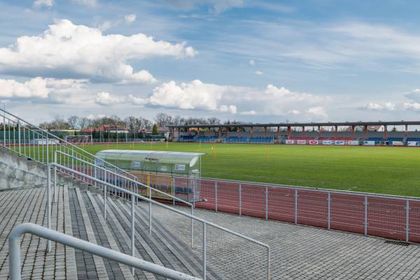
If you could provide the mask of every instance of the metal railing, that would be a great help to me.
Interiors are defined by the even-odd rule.
[[[93,243],[62,233],[31,223],[25,223],[17,226],[12,230],[9,236],[9,276],[11,280],[21,280],[21,268],[20,245],[21,236],[24,234],[29,233],[48,240],[49,242],[54,241],[73,248],[77,249],[111,260],[142,270],[162,276],[169,279],[186,280],[198,280],[199,278],[189,275],[149,262],[122,253],[108,248],[103,247]]]
[[[96,182],[98,187],[103,187],[104,193],[108,192],[110,188],[119,192],[125,193],[131,197],[131,244],[132,254],[134,257],[135,246],[134,248],[135,232],[135,205],[136,201],[143,200],[149,202],[149,217],[150,227],[152,223],[152,205],[155,205],[195,221],[202,223],[203,227],[202,247],[203,251],[202,263],[203,271],[203,279],[207,279],[207,227],[209,226],[258,245],[262,247],[266,250],[267,266],[267,279],[271,279],[271,259],[270,246],[266,244],[254,239],[221,226],[182,211],[139,194],[102,180],[56,163],[49,163],[48,168],[47,203],[47,214],[48,228],[51,228],[51,214],[52,208],[51,204],[52,200],[52,176],[51,171],[54,170],[59,172],[63,171],[68,174],[72,174],[83,177],[95,183]],[[106,197],[104,197],[104,215],[106,218]],[[49,241],[48,248],[50,251],[51,245]],[[151,231],[151,227],[150,228],[149,232]]]
[[[146,188],[164,198],[172,200],[174,205],[178,202],[192,207],[195,206],[182,199],[178,198],[173,194],[166,193],[138,181],[136,176],[96,156],[77,146],[64,140],[49,132],[29,123],[22,119],[2,109],[0,109],[3,121],[0,125],[0,130],[4,129],[0,135],[0,142],[2,146],[20,155],[41,163],[46,164],[50,162],[58,162],[63,165],[82,172],[88,175],[93,175],[99,168],[98,163],[101,164],[102,170],[106,170],[107,180],[121,187],[135,192],[140,190]]]
[[[54,160],[53,162],[64,166],[70,167],[75,170],[79,171],[85,174],[93,176],[96,178],[100,178],[104,180],[134,192],[142,192],[145,188],[149,194],[152,192],[156,194],[161,198],[173,201],[173,205],[177,202],[188,206],[193,208],[194,204],[187,201],[167,192],[162,191],[156,188],[154,188],[137,180],[128,177],[124,174],[117,173],[113,171],[101,166],[87,161],[61,151],[55,151]],[[92,183],[93,182],[85,181],[88,183]],[[83,177],[78,179],[83,180]]]
[[[4,147],[20,155],[42,163],[47,164],[53,160],[54,151],[60,151],[91,163],[95,163],[98,159],[104,164],[107,169],[112,170],[116,173],[123,175],[136,181],[136,176],[108,162],[101,159],[81,148],[55,135],[28,122],[5,110],[0,108],[0,132],[0,144]]]
[[[62,139],[51,133],[27,122],[20,118],[0,108],[3,113],[2,132],[0,136],[2,146],[22,156],[47,165],[48,193],[48,226],[51,227],[51,183],[57,184],[56,171],[72,175],[76,179],[80,179],[86,183],[103,187],[104,196],[104,215],[106,219],[107,208],[106,195],[112,190],[117,191],[124,196],[131,199],[132,211],[132,252],[134,256],[134,220],[135,214],[134,207],[136,200],[144,200],[149,202],[149,232],[152,232],[152,205],[158,205],[165,209],[191,219],[191,244],[193,247],[194,237],[194,221],[202,222],[203,226],[203,277],[206,278],[207,262],[207,225],[264,247],[267,251],[267,278],[270,278],[270,247],[266,244],[232,231],[228,229],[206,221],[193,215],[194,203],[191,209],[191,215],[179,210],[153,200],[152,192],[172,199],[175,205],[175,201],[191,206],[191,204],[177,197],[148,186],[137,181],[137,177],[108,162],[101,159],[79,147]],[[140,194],[142,189],[148,189],[149,198]],[[54,173],[54,181],[51,175],[52,169]],[[48,242],[48,248],[51,249],[51,242]],[[102,167],[96,164],[101,163]]]
[[[180,204],[189,206],[190,208],[191,215],[194,215],[194,205],[182,199],[142,183],[109,170],[105,168],[88,162],[60,151],[55,151],[54,163],[60,166],[66,166],[66,160],[63,161],[62,156],[64,156],[64,160],[70,158],[72,167],[68,166],[67,167],[93,177],[112,184],[116,186],[126,186],[129,182],[132,189],[125,187],[132,192],[145,194],[151,200],[156,196],[151,194],[157,194],[157,196],[167,198],[174,202],[179,202]],[[75,178],[83,182],[96,186],[98,182],[92,180],[85,176],[80,176],[72,172],[68,175],[71,175]],[[105,202],[104,205],[104,217],[106,221],[107,209],[106,199],[108,191],[105,184],[103,192]],[[151,203],[149,203],[149,232],[152,232],[152,212]],[[194,230],[193,219],[191,219],[191,246],[193,246],[194,234]],[[53,170],[54,172],[54,190],[56,189],[57,185],[57,170],[54,164]],[[125,191],[121,196],[126,199],[131,199],[131,195],[129,195]],[[57,200],[56,191],[54,191],[54,202]],[[62,172],[66,172],[66,170],[61,169]],[[77,165],[77,168],[73,167]]]

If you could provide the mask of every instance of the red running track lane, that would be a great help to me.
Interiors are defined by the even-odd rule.
[[[267,215],[269,219],[295,223],[295,188],[258,186],[259,184],[241,183],[242,202],[239,197],[239,183],[218,181],[216,190],[216,181],[201,179],[201,198],[206,200],[195,205],[201,208],[216,210],[216,200],[218,211],[239,214],[261,218],[266,218],[266,200],[265,191],[268,190],[267,203]],[[330,192],[330,214],[328,214],[328,192],[317,190],[298,189],[297,206],[297,223],[300,224],[328,228],[328,215],[330,215],[330,228],[340,230],[362,234],[365,232],[365,196],[358,194]],[[368,199],[367,214],[367,234],[391,239],[406,240],[406,200],[389,197],[378,197],[367,195]],[[409,241],[420,242],[420,200],[410,200],[409,223]]]

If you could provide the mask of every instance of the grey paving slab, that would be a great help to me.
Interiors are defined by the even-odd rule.
[[[270,245],[272,252],[272,273],[273,279],[420,279],[420,245],[415,245],[404,246],[385,243],[383,239],[336,231],[330,231],[314,227],[302,226],[241,216],[196,209],[195,214],[210,221],[251,237]],[[222,271],[224,279],[264,279],[264,272],[266,260],[264,251],[253,245],[214,229],[210,228],[207,234],[209,247],[208,252],[209,263],[218,272]],[[187,243],[189,242],[190,232],[188,228],[189,220],[177,215],[169,215],[167,210],[156,207],[153,210],[154,218],[163,223]],[[197,223],[195,227],[195,244],[201,244],[202,234],[202,226]],[[195,250],[199,253],[203,252],[199,246]]]

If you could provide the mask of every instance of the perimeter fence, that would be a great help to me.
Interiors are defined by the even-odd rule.
[[[344,231],[410,242],[420,242],[420,198],[345,191],[318,189],[252,182],[216,179],[200,178],[199,183],[200,201],[195,203],[195,207],[239,215],[250,216],[270,220],[277,220],[291,223]],[[149,181],[152,187],[171,190],[173,194],[179,195],[178,190],[187,189],[190,183],[187,177],[170,177],[166,175],[150,174]]]

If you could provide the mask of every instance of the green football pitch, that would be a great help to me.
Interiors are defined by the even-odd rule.
[[[162,143],[146,143],[144,144],[119,144],[87,145],[82,147],[92,153],[106,149],[127,149],[202,152],[207,154],[202,158],[202,176],[209,177],[275,183],[322,188],[381,193],[400,195],[420,196],[420,148],[384,147],[353,147],[311,146],[265,145],[237,144]]]

